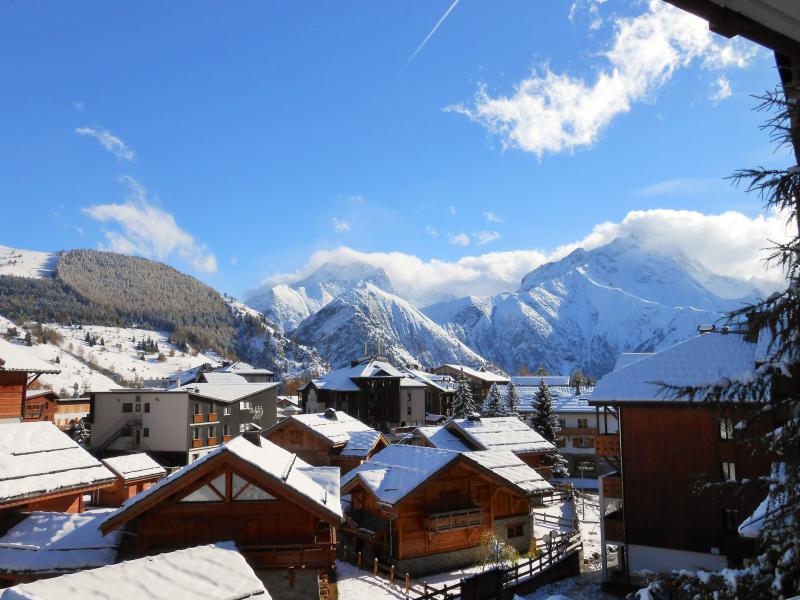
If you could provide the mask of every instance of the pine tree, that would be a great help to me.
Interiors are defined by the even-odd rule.
[[[554,410],[552,396],[548,387],[542,378],[534,396],[535,411],[532,421],[532,428],[545,439],[557,447],[560,439],[560,424]],[[568,476],[568,463],[558,451],[545,455],[541,459],[542,466],[550,467],[553,474],[565,477]]]
[[[499,391],[496,384],[493,383],[488,394],[485,412],[486,416],[494,417],[499,416],[503,413],[503,406]]]
[[[800,388],[795,381],[800,375],[800,231],[800,168],[794,165],[782,169],[751,169],[738,171],[731,177],[735,184],[746,184],[748,191],[758,193],[763,201],[765,210],[776,215],[785,215],[796,229],[791,239],[784,243],[774,243],[769,262],[783,269],[788,283],[784,290],[729,314],[728,323],[736,330],[746,321],[746,334],[750,340],[768,339],[764,362],[757,370],[741,374],[741,378],[695,387],[679,386],[664,382],[662,387],[674,396],[749,409],[750,415],[743,419],[733,442],[749,453],[762,452],[779,460],[772,472],[759,479],[735,483],[743,488],[758,486],[764,481],[769,482],[770,510],[766,513],[760,533],[759,554],[749,566],[739,570],[728,569],[725,573],[707,573],[699,577],[684,571],[658,575],[648,587],[648,595],[679,600],[694,598],[790,598],[800,593],[800,497],[800,420],[790,416],[800,414]],[[800,155],[800,88],[793,84],[761,96],[759,109],[772,112],[764,127],[780,146],[794,147],[795,159]],[[766,436],[759,428],[766,420],[779,425]]]
[[[586,378],[583,374],[580,369],[576,368],[570,377],[570,384],[575,390],[575,395],[580,395],[582,392],[582,386],[585,384]]]
[[[27,331],[25,335],[24,340],[26,345],[31,347],[33,343],[32,338],[30,331]]]
[[[548,371],[542,366],[539,366],[536,371],[534,375],[541,376],[545,376],[549,375]]]
[[[475,409],[471,388],[469,382],[465,377],[462,369],[458,380],[455,394],[453,400],[452,409],[454,418],[465,418],[473,413]]]
[[[518,416],[519,399],[517,391],[512,379],[509,382],[506,388],[505,403],[506,414],[513,416]]]

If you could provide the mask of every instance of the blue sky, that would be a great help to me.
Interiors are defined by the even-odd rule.
[[[229,293],[242,294],[267,276],[282,282],[326,259],[389,261],[400,277],[419,266],[430,289],[418,297],[420,304],[452,291],[512,289],[521,273],[581,242],[597,244],[616,234],[658,231],[720,272],[744,276],[759,275],[748,258],[776,225],[758,216],[759,203],[720,180],[735,168],[782,161],[772,153],[749,95],[774,87],[778,80],[770,54],[740,40],[732,43],[704,31],[684,40],[684,17],[648,2],[558,1],[459,2],[409,64],[410,57],[453,1],[421,2],[162,3],[22,2],[0,4],[0,189],[6,226],[0,244],[46,251],[77,247],[103,247],[146,255],[174,265]],[[647,34],[649,57],[634,37]]]

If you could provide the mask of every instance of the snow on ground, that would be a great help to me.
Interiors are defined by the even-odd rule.
[[[523,596],[515,596],[515,600],[618,600],[626,596],[602,590],[602,576],[600,572],[593,571],[582,575],[568,578],[541,587],[534,592]]]
[[[405,600],[406,596],[402,587],[391,585],[386,579],[374,577],[371,571],[361,570],[355,566],[345,562],[336,560],[338,599],[343,600]]]
[[[577,492],[575,502],[565,502],[544,507],[538,507],[534,509],[534,515],[545,515],[558,518],[561,523],[546,522],[541,519],[535,520],[534,534],[539,542],[538,546],[542,547],[544,538],[552,531],[565,532],[571,531],[574,517],[577,511],[584,552],[584,559],[589,560],[585,567],[590,570],[596,570],[600,568],[600,547],[599,495],[593,493],[583,492]]]
[[[33,278],[51,277],[58,258],[58,254],[26,250],[20,250],[0,245],[0,275],[6,275]]]

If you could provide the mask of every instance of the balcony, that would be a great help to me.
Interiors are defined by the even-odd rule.
[[[208,440],[207,444],[210,446],[218,445],[217,444],[217,438],[215,437],[209,437]]]
[[[605,526],[605,540],[609,542],[617,542],[624,543],[625,539],[625,530],[622,510],[618,510],[605,516],[604,520]]]
[[[228,442],[231,438],[231,436],[229,435],[223,435],[222,438],[222,442],[224,443]]]
[[[597,427],[565,427],[560,430],[561,435],[584,436],[595,436],[599,433]]]
[[[433,532],[448,531],[473,527],[479,527],[483,525],[484,519],[484,511],[479,508],[472,508],[463,510],[435,513],[427,515],[427,530]]]
[[[318,568],[329,568],[336,563],[336,543],[318,543],[305,545],[255,546],[239,545],[238,549],[245,557],[250,565],[255,568],[286,568],[290,567],[301,568],[311,567]]]
[[[599,457],[605,457],[620,458],[620,443],[618,434],[602,434],[596,436],[596,455]]]
[[[617,471],[601,477],[603,492],[603,496],[606,498],[622,499],[622,479]]]
[[[193,423],[198,424],[196,423],[201,423],[205,422],[203,414],[195,414],[193,417]]]
[[[218,414],[216,413],[209,413],[208,416],[208,422],[217,422],[218,420]]]
[[[192,442],[192,448],[199,448],[203,446],[202,441],[202,439],[193,439]]]

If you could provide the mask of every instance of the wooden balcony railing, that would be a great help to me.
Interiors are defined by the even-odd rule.
[[[229,435],[223,435],[222,438],[222,442],[224,443],[228,442],[231,438],[231,436]]]
[[[605,537],[607,541],[620,542],[625,542],[625,531],[622,511],[617,511],[604,517],[605,529]]]
[[[202,447],[202,439],[193,439],[192,442],[192,448],[198,448]]]
[[[605,498],[613,498],[622,499],[622,479],[617,472],[601,477],[603,489],[603,494]]]
[[[320,568],[328,568],[336,563],[336,543],[318,543],[320,544],[298,545],[254,546],[238,545],[239,551],[244,555],[251,567],[258,568],[286,568],[290,567],[303,568],[307,567]]]
[[[203,423],[204,421],[204,415],[200,414],[195,414],[193,419],[193,423]]]
[[[436,532],[482,526],[484,519],[484,511],[479,508],[473,508],[461,510],[436,513],[427,515],[427,527],[428,531]]]
[[[561,429],[561,435],[591,436],[599,435],[598,429],[595,427],[565,427]]]
[[[208,421],[211,422],[217,422],[218,420],[218,414],[216,413],[209,413],[208,416]]]
[[[209,437],[208,440],[207,445],[210,446],[217,445],[217,438],[215,437]]]
[[[597,436],[596,437],[596,455],[600,457],[620,457],[620,449],[619,434],[602,434]]]

